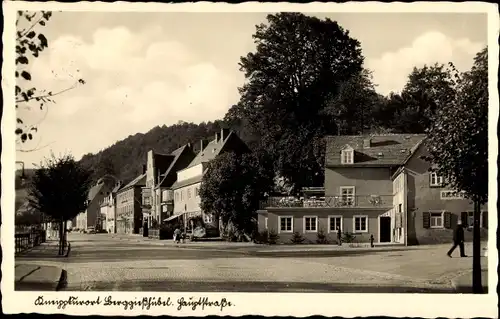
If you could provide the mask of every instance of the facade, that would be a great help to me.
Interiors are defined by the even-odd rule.
[[[142,190],[143,216],[149,228],[154,224],[159,225],[166,219],[173,215],[174,203],[173,192],[171,188],[177,178],[176,171],[188,166],[195,156],[190,144],[187,144],[175,150],[169,154],[161,154],[153,152],[152,150],[148,152],[146,168],[146,183]]]
[[[115,207],[116,197],[117,193],[121,186],[121,184],[119,181],[107,196],[103,200],[101,203],[101,217],[102,215],[104,220],[103,225],[103,229],[110,233],[116,233],[116,212]]]
[[[246,144],[233,132],[227,129],[221,129],[220,133],[216,133],[214,139],[209,142],[205,140],[200,140],[200,150],[190,164],[184,169],[177,171],[177,180],[172,187],[174,199],[174,214],[171,219],[183,216],[184,224],[187,227],[187,218],[200,217],[202,218],[208,233],[210,232],[214,235],[218,235],[219,231],[219,223],[210,212],[202,212],[200,207],[201,199],[199,193],[203,176],[206,171],[208,163],[220,154],[230,151],[239,153],[248,151]]]
[[[298,232],[309,242],[315,242],[320,231],[324,233],[329,242],[336,242],[338,228],[343,233],[352,233],[358,242],[368,242],[372,235],[375,243],[419,244],[451,241],[452,231],[458,219],[467,219],[472,209],[472,204],[452,190],[445,189],[438,185],[439,177],[429,171],[431,164],[420,158],[425,154],[425,135],[405,134],[371,136],[335,136],[326,138],[324,198],[307,199],[268,198],[259,212],[258,225],[260,231],[265,230],[272,231],[278,234],[280,242],[290,242],[294,232]],[[487,214],[483,212],[483,226],[487,218]]]
[[[141,191],[145,184],[146,174],[142,174],[117,191],[116,198],[115,209],[116,213],[115,224],[116,233],[125,234],[138,234],[142,221],[141,198]]]
[[[102,228],[103,221],[105,220],[101,214],[101,207],[100,205],[105,197],[108,196],[113,186],[105,180],[101,179],[89,190],[88,199],[88,204],[87,209],[79,214],[76,218],[76,228],[83,230],[88,230],[89,227],[92,227],[97,230]]]

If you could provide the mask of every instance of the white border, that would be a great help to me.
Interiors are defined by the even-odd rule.
[[[332,231],[331,230],[331,218],[340,218],[340,231],[342,234],[343,230],[343,215],[328,215],[328,233],[338,233],[336,229]],[[338,226],[337,224],[336,226]]]
[[[151,11],[220,12],[258,12],[297,11],[315,13],[323,11],[371,13],[381,12],[488,13],[489,97],[490,101],[489,116],[489,193],[488,212],[496,212],[497,192],[497,129],[499,97],[497,87],[499,21],[497,7],[493,4],[473,2],[452,3],[448,2],[384,3],[367,2],[338,4],[334,3],[318,3],[300,4],[248,2],[236,5],[221,3],[203,3],[166,4],[117,2],[113,3],[85,2],[76,3],[3,1],[5,28],[3,36],[4,56],[2,83],[4,95],[4,105],[2,121],[2,190],[1,203],[3,212],[14,212],[14,204],[15,138],[14,133],[15,123],[13,61],[5,56],[14,49],[15,10],[77,11],[104,11],[139,12]],[[218,310],[192,311],[188,309],[172,313],[176,316],[219,315],[292,315],[298,317],[317,315],[354,317],[359,316],[413,316],[430,318],[441,317],[496,317],[498,298],[495,289],[498,277],[496,271],[490,271],[488,280],[490,289],[488,295],[402,294],[307,294],[288,293],[284,294],[218,293],[208,294],[191,293],[195,297],[209,295],[214,298],[223,297],[231,299],[235,306],[222,312]],[[5,279],[13,277],[14,248],[13,239],[13,214],[3,213],[2,217],[1,236],[3,253],[2,268],[3,279],[1,284],[3,297],[3,308],[6,313],[34,312],[41,313],[63,313],[71,315],[85,315],[90,314],[135,316],[139,314],[160,315],[169,314],[162,308],[124,310],[120,307],[72,307],[60,310],[55,307],[34,307],[32,302],[41,294],[36,292],[13,292],[13,281]],[[488,265],[490,270],[495,270],[498,263],[498,256],[494,230],[497,226],[497,214],[491,213],[489,220]],[[106,293],[82,292],[72,294],[87,299],[111,295],[116,298],[140,298],[166,294],[135,292],[120,292]],[[42,293],[47,298],[60,298],[66,296],[59,293]],[[385,307],[386,298],[393,300],[394,307]],[[171,293],[170,297],[175,298],[187,294]],[[351,301],[364,307],[351,307]],[[328,306],[333,300],[335,307]]]
[[[318,216],[311,215],[303,216],[303,233],[317,233],[318,231],[318,225],[319,223]],[[315,218],[315,230],[311,230],[307,231],[306,228],[306,218]]]
[[[278,233],[293,233],[294,231],[294,216],[290,216],[286,215],[288,216],[278,216]],[[281,228],[281,219],[283,218],[290,218],[291,220],[291,230],[289,231],[282,231]]]
[[[368,215],[353,215],[352,219],[353,227],[353,233],[358,234],[364,233],[368,233],[369,231],[369,219]],[[358,218],[364,218],[362,217],[366,218],[366,230],[358,231],[355,228],[355,219]]]

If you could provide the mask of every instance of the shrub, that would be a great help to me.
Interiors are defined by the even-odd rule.
[[[292,244],[302,244],[304,242],[305,238],[298,232],[294,232],[291,240]]]
[[[342,237],[342,241],[346,243],[353,243],[355,240],[356,236],[352,233],[351,233],[345,232],[347,233],[344,233]]]
[[[321,244],[328,244],[328,241],[326,236],[323,230],[321,229],[320,229],[317,234],[317,236],[316,243]]]
[[[271,231],[268,231],[268,235],[267,239],[269,244],[273,245],[276,244],[279,239],[279,235],[273,230],[269,230]]]
[[[259,232],[255,235],[254,242],[260,244],[265,244],[269,243],[269,232],[266,230]]]

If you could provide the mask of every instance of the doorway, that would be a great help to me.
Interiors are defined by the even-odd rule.
[[[389,217],[381,217],[379,218],[380,238],[380,242],[383,243],[390,242],[391,240],[391,218]]]

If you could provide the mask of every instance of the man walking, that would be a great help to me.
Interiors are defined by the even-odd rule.
[[[447,254],[450,258],[452,258],[452,254],[456,247],[459,246],[460,252],[460,257],[468,257],[465,255],[464,248],[464,231],[461,220],[458,220],[456,229],[454,230],[453,237],[454,244],[453,245]]]

